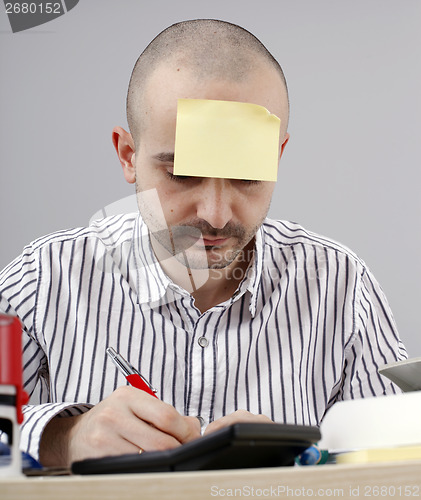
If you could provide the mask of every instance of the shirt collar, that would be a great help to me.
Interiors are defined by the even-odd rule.
[[[262,277],[263,262],[264,234],[262,227],[260,227],[256,233],[255,237],[254,254],[253,259],[250,264],[244,277],[232,299],[232,301],[238,300],[244,293],[249,292],[250,294],[249,311],[252,317],[254,317],[256,313],[258,296],[260,288],[260,281]]]
[[[167,292],[170,285],[172,289],[184,295],[190,295],[187,291],[172,282],[172,281],[164,272],[155,255],[151,245],[149,231],[145,223],[139,214],[134,227],[133,234],[133,242],[134,255],[137,272],[137,283],[138,303],[142,304],[158,302],[162,299]],[[262,276],[263,262],[264,234],[261,226],[255,236],[254,257],[248,268],[245,276],[231,300],[233,302],[239,299],[242,295],[248,291],[250,295],[249,311],[252,316],[255,317],[260,281]]]
[[[256,233],[255,242],[254,273],[251,280],[249,289],[251,294],[251,297],[249,309],[253,318],[256,313],[257,303],[259,291],[261,289],[260,284],[262,279],[262,275],[264,262],[264,233],[263,228],[261,225],[259,229]]]
[[[139,214],[134,227],[133,234],[133,245],[135,262],[137,273],[137,283],[138,303],[152,303],[158,301],[164,296],[171,281],[165,273],[156,258],[151,244],[149,231],[145,223]]]

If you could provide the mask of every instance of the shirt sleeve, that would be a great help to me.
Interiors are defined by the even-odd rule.
[[[354,333],[345,347],[345,359],[343,385],[341,393],[337,399],[351,399],[400,393],[400,389],[388,379],[378,373],[378,368],[382,365],[406,359],[407,355],[405,348],[399,337],[395,322],[387,300],[379,284],[369,270],[366,267],[362,273],[356,292],[356,299],[354,313],[355,328]]]
[[[64,416],[76,415],[90,409],[92,405],[72,403],[52,403],[50,399],[48,365],[46,356],[37,338],[35,328],[35,319],[37,307],[37,298],[39,278],[39,269],[37,251],[30,245],[25,248],[23,253],[0,273],[0,312],[19,317],[23,327],[22,342],[23,385],[30,397],[29,404],[23,408],[24,421],[21,427],[21,449],[31,454],[34,458],[39,459],[39,445],[43,430],[49,421],[57,415]]]

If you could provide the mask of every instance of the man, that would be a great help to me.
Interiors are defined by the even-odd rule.
[[[59,232],[33,242],[0,276],[0,311],[20,316],[24,329],[24,378],[31,400],[22,429],[22,446],[47,465],[67,464],[82,458],[174,447],[201,436],[198,415],[207,425],[206,434],[237,421],[270,421],[318,425],[327,409],[337,400],[394,393],[396,388],[377,374],[377,365],[406,357],[384,295],[366,266],[351,251],[332,241],[309,232],[295,224],[265,219],[275,183],[260,180],[174,175],[174,151],[178,99],[198,99],[247,103],[262,106],[280,119],[279,160],[288,141],[288,93],[283,73],[277,62],[254,36],[237,26],[219,21],[200,20],[175,24],[154,39],[136,63],[129,86],[127,109],[130,133],[116,126],[112,138],[128,183],[135,183],[140,213],[106,218],[83,228]],[[157,389],[160,400],[127,385],[105,355],[109,345],[122,353]]]

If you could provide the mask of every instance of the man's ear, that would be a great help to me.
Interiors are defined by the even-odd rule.
[[[285,147],[289,141],[290,135],[289,133],[286,133],[284,140],[284,141],[281,146],[280,154],[279,159],[280,160],[283,154]]]
[[[130,133],[120,127],[114,127],[112,134],[112,141],[117,153],[120,162],[123,169],[123,173],[125,178],[128,183],[134,183],[136,179],[135,166],[135,148],[133,139]]]

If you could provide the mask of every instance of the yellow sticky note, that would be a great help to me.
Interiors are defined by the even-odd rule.
[[[279,157],[279,145],[280,119],[262,106],[254,104],[229,101],[190,99],[178,99],[174,167],[174,175],[270,181],[276,181]]]

